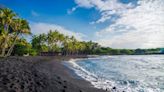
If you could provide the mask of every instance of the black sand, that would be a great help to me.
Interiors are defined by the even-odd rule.
[[[99,89],[94,88],[90,83],[82,79],[78,79],[74,78],[74,76],[70,74],[70,70],[64,66],[62,65],[60,61],[65,60],[67,60],[71,57],[10,57],[6,59],[0,59],[0,92],[106,92],[106,91]]]

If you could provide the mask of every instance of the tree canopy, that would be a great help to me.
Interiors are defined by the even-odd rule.
[[[30,34],[31,32],[30,33],[30,28],[28,23],[27,21],[23,19],[18,17],[16,13],[11,10],[7,8],[2,8],[4,9],[0,9],[0,46],[1,50],[0,48],[1,56],[3,57],[10,56],[16,43],[19,38],[20,40],[21,35],[26,34]]]

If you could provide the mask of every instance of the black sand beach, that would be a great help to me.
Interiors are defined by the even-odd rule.
[[[64,60],[68,60],[71,58],[78,58],[76,57],[59,57],[61,56],[55,57],[43,57],[37,56],[39,57],[11,57],[4,59],[0,59],[0,92],[106,92],[106,91],[99,89],[94,88],[90,83],[82,79],[78,79],[76,78],[71,74],[69,69],[62,64],[61,63],[60,61]]]

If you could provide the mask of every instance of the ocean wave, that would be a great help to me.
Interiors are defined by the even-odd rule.
[[[146,87],[143,80],[143,83],[142,81],[126,80],[119,80],[119,83],[114,80],[111,79],[111,80],[103,78],[95,74],[88,71],[84,68],[79,65],[78,65],[76,61],[82,60],[82,61],[85,59],[73,59],[69,60],[69,66],[70,66],[69,68],[73,69],[77,75],[86,80],[90,82],[91,82],[92,85],[97,88],[106,90],[112,92],[161,92],[160,89],[156,88]],[[107,59],[105,58],[107,57],[102,57],[100,58],[99,59]],[[95,59],[97,59],[99,58],[97,56]],[[94,59],[95,58],[88,58],[90,59]],[[109,58],[108,56],[107,58]]]

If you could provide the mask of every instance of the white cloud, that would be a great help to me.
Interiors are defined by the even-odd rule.
[[[73,7],[72,9],[68,9],[67,12],[67,14],[71,14],[79,7],[75,6],[77,7]]]
[[[97,36],[99,40],[96,40],[104,46],[110,46],[116,48],[147,48],[164,47],[164,10],[163,5],[164,7],[164,1],[162,0],[142,0],[138,1],[138,3],[140,5],[132,9],[129,9],[125,12],[121,14],[119,19],[115,21],[115,23],[96,33],[96,38]]]
[[[127,4],[124,4],[120,2],[117,0],[75,0],[75,1],[78,5],[80,7],[90,8],[94,7],[95,8],[101,12],[111,10],[118,10],[126,8],[131,8],[132,7],[131,3]]]
[[[76,7],[93,8],[94,8],[100,12],[101,14],[101,18],[96,21],[91,22],[91,24],[97,23],[101,23],[106,21],[107,20],[111,19],[111,16],[115,14],[119,14],[127,10],[128,9],[134,8],[134,5],[132,3],[126,4],[124,4],[120,2],[117,0],[75,0],[75,3],[77,3],[77,6]],[[77,9],[71,8],[75,11]]]
[[[92,0],[75,0],[75,1],[78,5],[80,7],[90,8],[94,6],[93,5],[91,1]]]
[[[54,24],[45,23],[37,22],[39,23],[33,22],[31,22],[30,25],[32,33],[36,35],[38,34],[45,33],[49,32],[49,30],[55,31],[56,30],[60,31],[59,32],[69,36],[73,36],[78,40],[84,40],[82,39],[86,36],[84,34],[76,32],[74,32],[64,28],[64,27]]]

